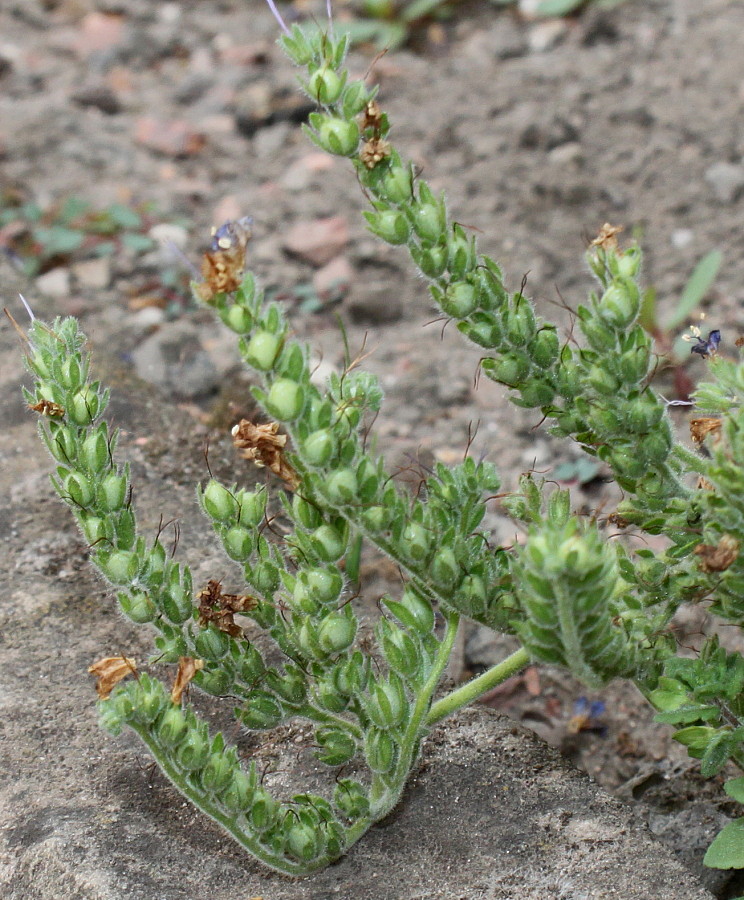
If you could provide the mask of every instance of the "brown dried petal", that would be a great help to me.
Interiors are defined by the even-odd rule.
[[[598,235],[591,243],[592,246],[598,246],[605,250],[616,250],[618,245],[617,235],[624,230],[624,226],[613,226],[606,222],[600,230]]]
[[[213,229],[213,244],[202,260],[201,272],[204,281],[196,286],[196,290],[203,302],[210,302],[217,294],[233,292],[239,288],[242,282],[245,268],[245,259],[247,244],[251,237],[251,231],[246,219],[226,222],[220,229]]]
[[[364,143],[360,151],[360,158],[364,165],[369,169],[374,169],[381,161],[390,156],[391,150],[391,145],[386,141],[378,138],[374,138]]]
[[[362,131],[370,127],[376,131],[379,130],[382,124],[382,112],[380,107],[376,100],[372,100],[368,102],[362,115],[361,127]]]
[[[734,343],[737,348],[744,346],[744,336],[741,336],[736,339]]]
[[[715,486],[709,481],[702,476],[699,476],[696,486],[697,489],[700,490],[715,491]]]
[[[65,412],[64,408],[58,404],[52,401],[46,399],[42,399],[37,404],[29,405],[29,409],[37,412],[44,416],[53,417],[60,417],[64,416]]]
[[[88,667],[88,672],[96,676],[98,680],[96,687],[97,692],[100,699],[107,699],[116,684],[128,675],[138,675],[134,659],[121,656],[103,658]]]
[[[739,542],[729,535],[723,535],[717,545],[698,544],[692,552],[701,557],[700,568],[707,573],[724,571],[729,568],[736,559],[739,551]]]
[[[703,418],[692,419],[689,426],[692,440],[697,443],[702,443],[708,434],[717,433],[717,439],[720,439],[720,430],[722,426],[722,419],[713,417],[701,417]]]
[[[235,638],[243,638],[243,632],[240,626],[234,622],[234,613],[248,612],[256,607],[258,602],[256,598],[246,595],[227,594],[222,591],[220,581],[210,580],[205,588],[196,595],[199,602],[199,625],[206,628],[211,622],[220,630]]]
[[[204,669],[204,661],[200,659],[196,659],[188,657],[181,657],[171,693],[171,699],[174,704],[180,704],[183,692],[199,670]]]
[[[299,475],[286,460],[282,451],[287,441],[287,435],[277,433],[279,427],[277,423],[272,423],[256,425],[244,419],[233,427],[232,432],[234,445],[240,452],[242,457],[253,462],[259,466],[265,466],[282,479],[290,490],[296,490],[300,483]]]

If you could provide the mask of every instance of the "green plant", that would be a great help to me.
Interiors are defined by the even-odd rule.
[[[468,458],[454,467],[438,464],[414,498],[399,488],[365,438],[382,400],[380,385],[354,361],[320,388],[312,382],[307,347],[293,339],[282,307],[266,300],[245,268],[246,223],[228,223],[216,232],[193,292],[237,335],[241,355],[258,380],[253,396],[273,422],[261,426],[241,421],[232,432],[242,454],[273,470],[287,487],[281,501],[294,530],[272,541],[266,528],[267,492],[211,480],[198,490],[198,501],[228,556],[242,571],[251,593],[229,595],[214,579],[195,594],[189,568],[169,558],[162,543],[139,535],[130,501],[129,469],[115,461],[116,436],[103,418],[109,392],[91,378],[83,337],[75,319],[31,323],[27,363],[35,383],[26,400],[41,415],[40,433],[56,463],[53,487],[71,509],[90,547],[92,561],[116,590],[119,607],[133,621],[155,629],[156,662],[179,665],[173,690],[120,657],[98,664],[101,724],[114,734],[133,728],[176,788],[265,864],[288,874],[306,874],[332,862],[396,805],[430,727],[535,660],[563,666],[593,688],[617,677],[630,678],[678,730],[676,736],[711,774],[743,761],[744,660],[710,640],[697,660],[680,658],[668,622],[682,603],[707,601],[721,618],[740,626],[744,607],[744,364],[707,352],[712,381],[698,386],[692,434],[711,454],[706,458],[676,439],[664,402],[652,389],[652,339],[641,326],[640,250],[618,248],[617,229],[605,225],[586,256],[600,286],[576,312],[583,343],[562,342],[556,326],[540,318],[523,292],[506,290],[498,264],[478,251],[475,239],[449,220],[443,196],[437,195],[388,142],[390,122],[363,81],[350,80],[343,63],[349,40],[295,28],[280,40],[291,59],[304,69],[303,88],[320,106],[305,131],[318,147],[349,159],[372,207],[365,215],[371,233],[408,251],[443,316],[475,345],[483,375],[511,389],[512,400],[608,466],[624,494],[612,524],[666,537],[666,550],[634,549],[607,539],[596,522],[572,514],[570,494],[526,475],[502,503],[528,533],[523,545],[495,548],[481,529],[487,501],[501,486],[493,464]],[[247,729],[268,729],[297,717],[313,723],[317,757],[338,774],[327,796],[305,793],[279,800],[259,781],[254,763],[244,769],[235,747],[210,729],[181,696],[189,680],[209,695],[235,698],[235,720]],[[438,689],[462,617],[521,638],[522,648],[474,680],[440,697]],[[400,597],[384,597],[373,650],[359,638],[357,617],[347,591],[357,574],[360,542],[368,542],[387,554],[406,576]],[[710,849],[712,866],[741,865],[740,824],[732,843],[730,825]],[[269,637],[282,662],[274,665],[244,634],[234,615],[248,615]]]

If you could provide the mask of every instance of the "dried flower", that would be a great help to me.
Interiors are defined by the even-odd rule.
[[[108,698],[115,685],[129,674],[137,676],[137,669],[134,659],[121,656],[103,658],[88,667],[88,672],[98,678],[96,688],[99,698],[103,700]]]
[[[391,145],[386,141],[380,138],[373,138],[364,143],[360,151],[360,159],[367,168],[372,169],[391,154]]]
[[[223,593],[221,582],[216,580],[210,580],[205,588],[198,593],[196,598],[199,602],[199,625],[204,628],[210,623],[214,624],[217,628],[233,637],[238,638],[243,637],[243,631],[234,621],[234,613],[248,612],[255,608],[258,603],[257,599],[248,595],[239,595]]]
[[[236,448],[241,451],[241,456],[246,459],[251,460],[258,466],[265,466],[282,479],[290,490],[296,490],[300,483],[299,475],[286,460],[283,453],[287,440],[287,434],[278,434],[279,423],[271,423],[256,425],[243,419],[232,428],[233,442]]]
[[[208,303],[218,294],[234,292],[240,285],[244,276],[246,247],[251,237],[251,229],[252,219],[248,216],[235,221],[229,221],[213,231],[211,248],[203,258],[201,270],[204,281],[196,287],[199,297]]]
[[[48,417],[63,417],[65,413],[64,408],[58,404],[52,401],[46,399],[42,399],[37,403],[29,406],[30,409]]]
[[[692,419],[689,424],[691,436],[692,440],[697,443],[702,443],[709,434],[716,434],[716,440],[720,440],[720,432],[722,425],[722,419],[713,417],[701,417],[703,418]]]
[[[729,535],[724,534],[717,545],[698,544],[692,552],[701,557],[700,567],[705,573],[719,572],[728,569],[737,558],[739,549],[739,542]]]
[[[200,659],[196,659],[189,657],[180,657],[178,668],[171,693],[171,699],[174,704],[180,704],[183,692],[199,670],[204,669],[204,661]]]
[[[597,237],[591,241],[591,245],[601,247],[604,251],[616,250],[618,246],[617,235],[624,230],[624,226],[613,226],[606,222],[601,228]]]

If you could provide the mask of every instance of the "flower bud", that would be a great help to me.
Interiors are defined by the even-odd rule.
[[[309,78],[306,89],[309,96],[318,103],[322,105],[330,105],[335,104],[341,95],[344,87],[345,79],[341,77],[331,69],[323,68],[314,72]]]
[[[495,359],[487,358],[482,360],[481,367],[484,372],[491,380],[512,387],[519,385],[529,374],[530,366],[528,358],[522,353],[507,352]]]
[[[343,765],[353,758],[357,750],[356,742],[348,732],[328,727],[319,729],[316,733],[316,739],[321,749],[315,753],[316,758],[325,764],[331,766]]]
[[[293,822],[286,831],[285,850],[288,855],[302,862],[309,862],[319,855],[323,848],[322,837],[320,831],[292,815],[289,820]]]
[[[280,810],[280,805],[263,787],[258,787],[255,792],[252,805],[249,816],[250,823],[256,831],[263,832],[267,830],[276,823]]]
[[[79,507],[85,508],[92,503],[94,496],[94,485],[87,477],[80,473],[75,472],[68,474],[63,483],[64,490],[72,502]]]
[[[647,343],[637,347],[623,353],[618,362],[621,375],[625,384],[629,386],[635,386],[644,380],[648,373],[650,365],[650,347]]]
[[[327,524],[321,526],[312,533],[311,539],[312,547],[318,558],[324,562],[332,563],[337,561],[344,554],[347,544],[347,536],[331,525]]]
[[[642,255],[640,251],[637,247],[630,247],[621,254],[615,254],[615,258],[617,269],[617,274],[622,278],[632,279],[636,277],[640,270],[642,259]]]
[[[431,563],[431,574],[432,578],[437,585],[446,588],[451,587],[456,581],[460,573],[460,569],[454,551],[449,547],[443,547],[435,553]]]
[[[201,781],[204,788],[208,791],[218,794],[224,790],[232,783],[235,770],[235,764],[228,754],[221,752],[213,752],[207,761],[201,774]]]
[[[97,558],[96,563],[104,576],[114,584],[124,585],[130,583],[136,576],[139,566],[139,560],[136,553],[129,551],[115,551],[106,555],[102,554]]]
[[[660,465],[664,463],[669,455],[672,444],[672,438],[668,426],[666,427],[658,427],[653,431],[643,436],[638,443],[638,453],[650,465]]]
[[[203,768],[210,756],[210,749],[208,740],[195,728],[189,728],[185,736],[178,744],[173,753],[176,764],[182,769],[193,772]]]
[[[647,469],[647,462],[641,456],[637,448],[633,445],[629,445],[621,446],[619,443],[608,451],[606,460],[610,465],[614,471],[617,477],[621,477],[634,479],[642,476]]]
[[[208,661],[216,661],[222,659],[229,650],[229,636],[212,625],[209,625],[208,628],[203,630],[196,636],[194,645],[196,653],[198,657]]]
[[[395,210],[384,210],[377,212],[364,211],[364,215],[370,231],[384,241],[392,245],[401,245],[407,243],[410,232],[410,228],[407,220],[403,214]]]
[[[262,330],[253,334],[244,352],[245,361],[251,366],[259,371],[266,372],[270,371],[274,365],[281,348],[283,341],[282,337],[268,331]]]
[[[284,716],[281,706],[277,700],[269,693],[259,690],[255,690],[250,693],[245,706],[239,712],[239,718],[249,729],[263,730],[273,728],[281,722]]]
[[[247,812],[253,804],[255,789],[249,777],[242,770],[233,770],[231,781],[226,787],[222,794],[221,799],[222,804],[233,813]]]
[[[244,306],[237,304],[232,304],[220,316],[222,320],[231,330],[240,335],[248,334],[252,329],[254,322],[252,315]]]
[[[530,304],[524,300],[518,300],[506,315],[506,332],[508,340],[516,347],[524,346],[532,340],[536,331],[536,322],[534,313]]]
[[[322,652],[328,656],[337,654],[348,648],[352,644],[356,634],[357,624],[356,618],[341,612],[336,612],[325,617],[318,628],[317,640]]]
[[[163,746],[169,749],[175,748],[181,741],[187,731],[187,725],[185,716],[180,707],[175,705],[167,708],[157,728],[157,735],[158,739]]]
[[[318,115],[311,116],[311,121],[316,130],[314,137],[317,144],[328,153],[341,156],[351,156],[355,154],[359,144],[360,134],[358,124],[353,120],[346,120],[328,115]]]
[[[341,469],[335,471],[329,475],[325,482],[325,491],[328,498],[332,503],[339,505],[347,504],[358,499],[358,485],[356,475],[354,471],[350,469]]]
[[[289,422],[297,418],[303,410],[305,399],[305,393],[301,384],[286,378],[279,378],[271,386],[266,402],[266,408],[270,415],[280,421]]]
[[[407,559],[417,563],[422,563],[429,555],[431,543],[428,530],[422,525],[416,522],[410,522],[404,529],[399,542],[400,550]]]
[[[446,239],[445,230],[445,217],[442,205],[432,198],[432,201],[421,201],[411,207],[411,223],[414,230],[420,238],[433,244],[438,244]]]
[[[348,707],[349,701],[349,695],[342,694],[337,688],[333,679],[322,679],[316,683],[314,692],[315,700],[321,708],[334,713],[341,713]]]
[[[370,728],[365,732],[364,751],[365,758],[370,769],[375,773],[384,774],[391,771],[395,765],[397,757],[397,747],[391,735],[387,731],[377,728]]]
[[[663,416],[663,407],[652,399],[641,395],[628,402],[625,411],[627,426],[633,433],[644,434],[649,432],[658,425]]]
[[[473,241],[469,239],[461,226],[455,225],[447,241],[448,251],[448,267],[453,279],[460,280],[475,267],[477,260]]]
[[[267,503],[267,496],[265,490],[257,490],[255,491],[240,491],[236,497],[236,501],[239,508],[238,519],[238,523],[246,528],[256,528],[263,522]]]
[[[83,427],[91,424],[97,415],[100,407],[100,401],[98,396],[90,387],[86,387],[74,394],[66,409],[68,419],[74,424]]]
[[[410,253],[414,262],[423,274],[430,279],[438,279],[445,271],[447,267],[448,257],[447,248],[441,245],[426,247],[420,247],[412,243],[409,247]]]
[[[334,451],[334,439],[330,430],[324,428],[313,432],[308,436],[302,444],[300,454],[305,462],[314,467],[321,468],[326,466],[330,461]]]
[[[478,291],[473,285],[466,282],[456,282],[448,286],[441,300],[441,308],[448,315],[460,319],[468,317],[478,306]]]
[[[528,351],[531,358],[541,369],[548,369],[558,357],[559,349],[559,341],[555,329],[544,327],[537,334],[529,346]]]
[[[369,802],[362,784],[351,779],[345,778],[337,781],[333,797],[333,805],[347,818],[353,820],[367,815],[369,811]]]
[[[640,295],[637,287],[630,279],[622,282],[616,281],[608,287],[600,300],[598,310],[599,314],[606,323],[617,330],[627,329],[634,321],[638,315],[640,308]]]
[[[384,174],[378,186],[379,194],[390,202],[398,205],[407,204],[411,200],[413,191],[412,186],[412,175],[410,169],[399,165],[391,165]]]
[[[130,594],[124,593],[119,593],[117,599],[122,612],[131,620],[137,624],[145,624],[153,621],[157,614],[157,608],[150,598],[149,595],[141,591],[137,591]]]
[[[239,526],[235,526],[227,530],[222,536],[222,541],[225,551],[230,558],[238,562],[246,562],[251,555],[253,548],[253,537],[250,531]]]
[[[235,498],[231,492],[216,480],[212,479],[208,484],[201,497],[203,507],[211,519],[218,521],[227,521],[235,516],[237,509],[237,504]]]
[[[125,504],[127,488],[127,479],[125,475],[112,474],[107,475],[98,482],[96,494],[98,507],[107,512],[114,512],[120,510]]]
[[[370,98],[369,93],[365,85],[362,81],[353,81],[347,85],[343,93],[342,104],[342,114],[344,118],[350,119],[362,112]]]
[[[373,723],[381,728],[391,728],[400,724],[406,716],[408,708],[408,703],[401,679],[392,672],[387,680],[379,681],[374,685],[369,695],[363,698],[366,712]]]

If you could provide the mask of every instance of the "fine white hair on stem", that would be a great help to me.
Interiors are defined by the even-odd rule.
[[[285,34],[289,35],[290,32],[287,26],[277,8],[273,0],[266,0],[267,3],[271,11],[278,23],[280,27]]]
[[[28,303],[22,294],[19,293],[19,297],[25,308],[32,322],[36,320],[36,318]]]

